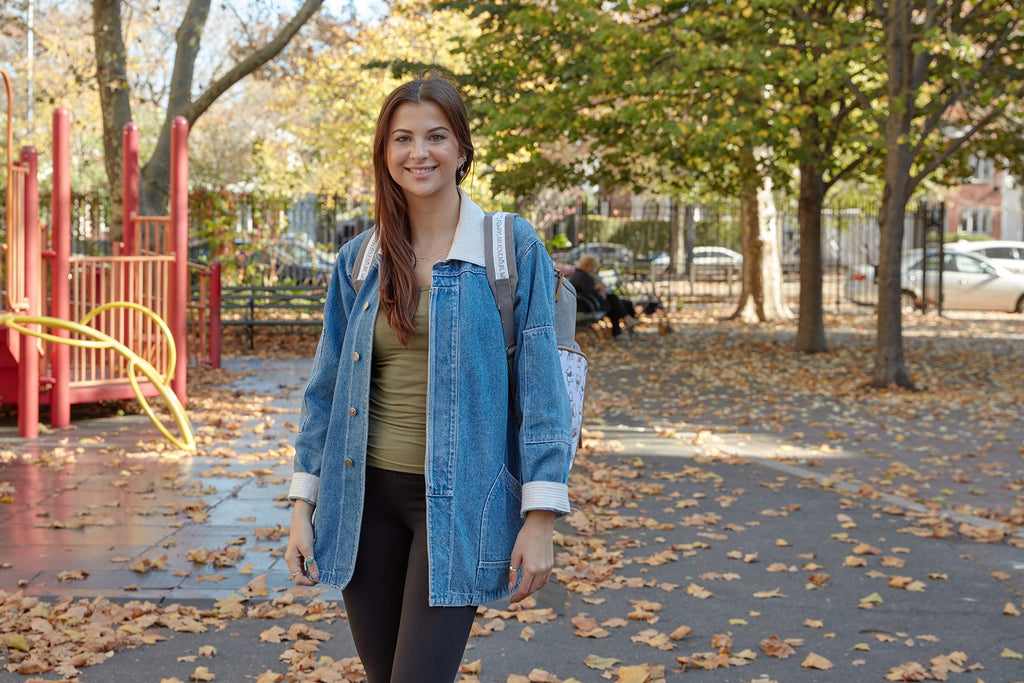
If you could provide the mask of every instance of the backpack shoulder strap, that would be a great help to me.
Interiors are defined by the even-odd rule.
[[[514,298],[518,279],[515,255],[514,234],[513,226],[516,214],[505,212],[490,212],[485,215],[484,226],[485,250],[485,262],[488,281],[495,299],[501,318],[507,353],[511,354],[516,345],[514,327]]]
[[[354,263],[351,277],[354,289],[358,293],[362,285],[373,265],[375,257],[378,251],[378,236],[376,228],[371,228],[371,233],[363,242],[358,252],[357,257]]]

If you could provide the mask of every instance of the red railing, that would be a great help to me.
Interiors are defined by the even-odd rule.
[[[147,256],[73,257],[70,261],[70,319],[79,321],[99,306],[113,301],[130,301],[146,307],[165,320],[169,314],[166,292],[169,286],[174,254]],[[117,308],[106,311],[89,320],[89,325],[113,337],[150,363],[162,376],[169,372],[168,340],[153,320],[137,311]],[[129,382],[128,368],[122,356],[112,349],[97,349],[74,347],[71,351],[69,380],[72,389],[104,383]]]

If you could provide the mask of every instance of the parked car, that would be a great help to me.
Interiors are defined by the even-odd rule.
[[[980,241],[962,240],[946,245],[946,250],[982,255],[990,261],[1013,272],[1024,273],[1024,242],[1020,241],[992,240]]]
[[[711,274],[718,273],[724,273],[730,270],[738,272],[742,269],[743,257],[740,253],[724,247],[710,246],[702,246],[693,248],[693,259],[692,263],[695,273],[699,275],[703,273]]]
[[[942,257],[943,310],[958,310],[1024,312],[1024,274],[1014,273],[976,254],[947,251]],[[939,252],[928,252],[926,264],[921,250],[916,250],[903,257],[901,264],[902,307],[905,311],[920,308],[923,304],[926,288],[929,301],[933,301],[938,294]],[[865,305],[876,305],[878,298],[876,267],[868,265],[856,268],[852,270],[845,286],[846,297],[852,302]]]
[[[592,242],[590,243],[583,243],[568,251],[555,255],[556,260],[574,266],[580,257],[585,253],[591,254],[597,258],[601,266],[623,265],[633,262],[635,258],[634,252],[623,245],[603,242]]]
[[[742,269],[743,258],[742,254],[724,247],[714,246],[699,246],[693,248],[693,256],[692,265],[695,276],[699,278],[722,277],[729,275],[738,276]],[[669,254],[662,252],[651,258],[651,263],[656,270],[662,271],[668,268],[670,261]]]

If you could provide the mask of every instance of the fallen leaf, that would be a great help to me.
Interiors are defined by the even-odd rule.
[[[690,583],[686,589],[686,593],[700,599],[706,599],[712,597],[712,593],[704,588],[694,583]]]
[[[613,657],[602,657],[595,654],[591,654],[585,659],[584,664],[589,668],[597,670],[605,670],[610,668],[621,661],[620,659]]]
[[[759,645],[766,655],[784,659],[796,653],[795,648],[787,642],[774,635],[761,641]]]
[[[809,653],[805,659],[801,664],[801,667],[822,670],[829,670],[833,668],[833,663],[827,659],[814,653]]]
[[[885,680],[890,681],[923,681],[931,677],[930,672],[917,662],[910,662],[892,668],[885,676]]]
[[[671,632],[668,637],[672,640],[677,641],[681,640],[692,633],[692,628],[686,625],[681,625]]]

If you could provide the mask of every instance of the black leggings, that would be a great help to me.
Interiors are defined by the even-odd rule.
[[[342,593],[356,648],[370,683],[452,683],[458,673],[477,607],[431,607],[428,603],[428,572],[425,487],[424,476],[367,467],[365,500],[356,565],[352,579]]]

